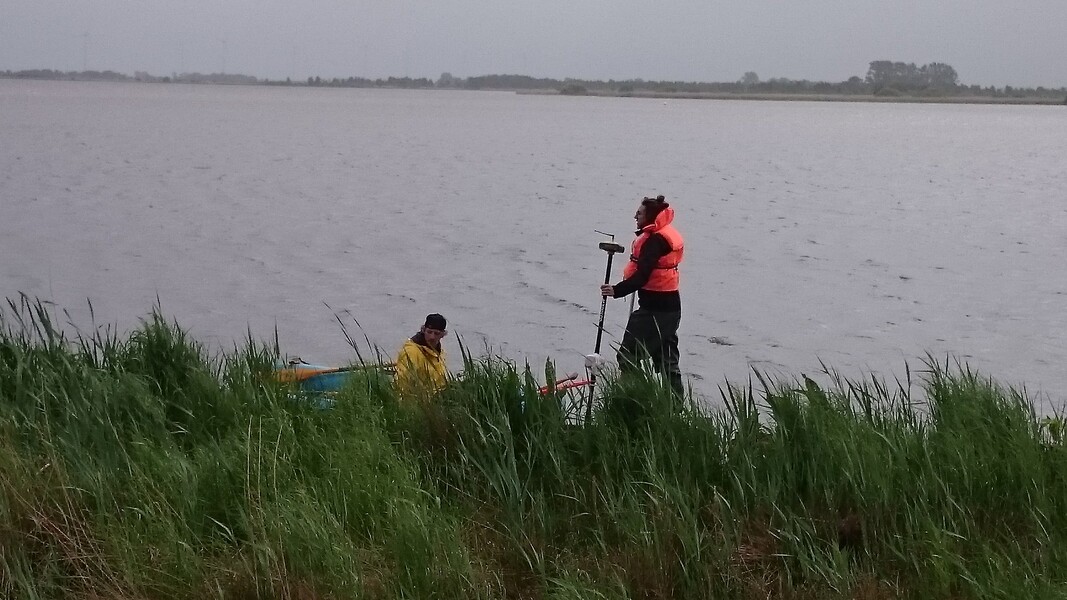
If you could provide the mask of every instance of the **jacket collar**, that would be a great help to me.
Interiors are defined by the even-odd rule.
[[[659,213],[653,223],[649,224],[635,232],[636,236],[645,233],[652,234],[672,223],[675,215],[673,207],[668,207]]]
[[[428,343],[425,338],[424,334],[420,331],[411,337],[411,341],[421,346],[436,352],[441,352],[441,348],[440,344],[435,348]]]

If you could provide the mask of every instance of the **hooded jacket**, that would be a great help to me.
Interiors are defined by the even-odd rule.
[[[445,359],[445,352],[443,348],[434,349],[426,345],[425,339],[421,332],[404,342],[400,350],[396,362],[396,384],[402,396],[431,395],[444,387],[447,379],[447,369]]]
[[[657,234],[666,242],[666,252],[659,257],[648,279],[639,289],[658,292],[670,292],[679,290],[679,276],[678,267],[682,261],[684,253],[684,241],[680,233],[671,225],[674,217],[674,210],[668,207],[659,213],[653,223],[644,227],[639,231],[632,245],[630,260],[624,268],[623,274],[625,278],[632,278],[638,271],[638,258],[644,245],[652,235]]]
[[[676,311],[681,310],[678,267],[682,260],[684,252],[684,241],[681,235],[673,226],[674,210],[669,207],[659,213],[653,223],[636,232],[637,236],[632,245],[630,260],[623,270],[624,280],[613,286],[615,298],[620,298],[637,291],[640,307],[654,311]]]

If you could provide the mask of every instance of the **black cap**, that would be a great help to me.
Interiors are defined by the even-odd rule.
[[[445,317],[440,314],[434,313],[427,315],[425,320],[424,327],[439,330],[446,330],[447,323]]]

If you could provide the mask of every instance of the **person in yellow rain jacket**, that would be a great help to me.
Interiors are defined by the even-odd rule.
[[[445,386],[448,374],[444,349],[440,341],[447,335],[446,320],[442,315],[434,313],[427,316],[420,330],[403,344],[396,360],[396,384],[402,397],[428,397],[439,391]]]

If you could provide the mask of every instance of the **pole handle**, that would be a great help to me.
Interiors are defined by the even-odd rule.
[[[608,257],[604,280],[604,285],[609,285],[611,276],[611,268],[614,254],[625,250],[621,245],[611,242],[601,242],[599,247],[608,252]],[[607,301],[607,296],[602,296],[602,301],[599,315],[597,335],[594,352],[599,355],[602,341]],[[594,399],[596,380],[596,370],[591,370],[589,378],[589,396],[587,405],[585,422],[588,424],[591,418],[592,407]]]
[[[594,352],[600,354],[604,325],[607,301],[607,296],[602,296],[602,303],[599,316],[597,337]],[[608,285],[610,282],[613,253],[609,253],[608,256],[607,264],[604,281],[604,285]]]

